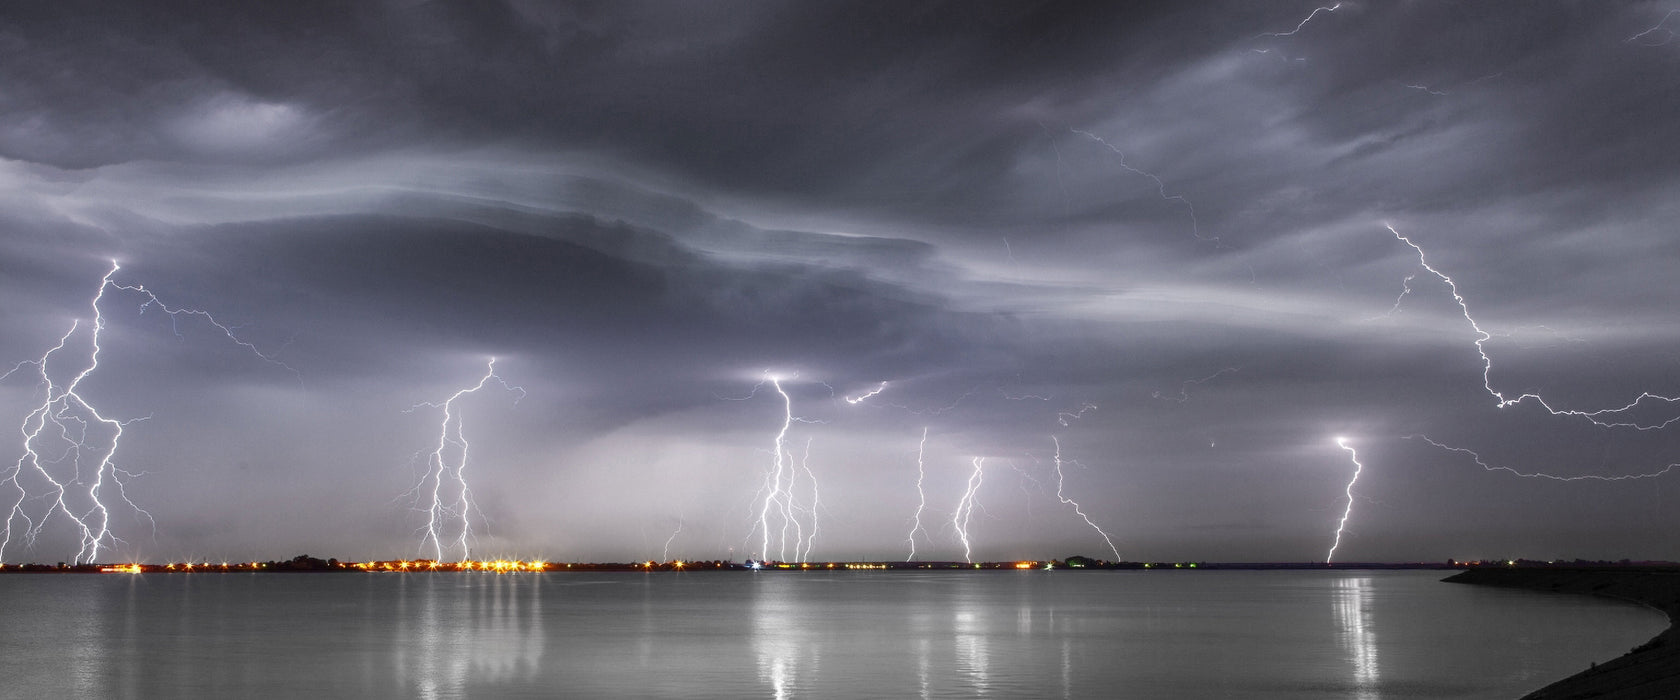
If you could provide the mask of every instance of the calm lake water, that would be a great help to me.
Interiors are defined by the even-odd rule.
[[[1649,609],[1587,598],[1438,583],[1443,572],[980,572],[405,574],[0,575],[0,695],[7,697],[639,697],[1358,698],[1513,698],[1640,644],[1667,625],[1663,616]]]

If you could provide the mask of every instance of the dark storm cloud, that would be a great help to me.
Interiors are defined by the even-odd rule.
[[[1330,438],[1349,435],[1370,465],[1350,542],[1356,559],[1493,555],[1678,556],[1646,536],[1673,527],[1656,495],[1672,481],[1566,485],[1497,473],[1404,436],[1428,432],[1533,473],[1655,472],[1680,453],[1666,431],[1606,431],[1524,406],[1496,409],[1463,310],[1388,225],[1423,247],[1488,332],[1496,390],[1541,391],[1572,407],[1618,406],[1647,389],[1672,395],[1677,214],[1676,43],[1627,40],[1666,16],[1662,4],[1346,3],[1305,20],[1317,5],[1129,3],[393,3],[61,3],[0,9],[0,293],[6,362],[38,356],[80,315],[114,257],[121,281],[211,312],[298,374],[265,362],[202,325],[172,324],[128,294],[107,300],[109,351],[91,389],[117,415],[140,416],[124,463],[159,467],[133,491],[160,514],[159,549],[273,556],[267,536],[352,555],[411,544],[412,514],[385,503],[411,486],[407,457],[436,439],[434,416],[404,409],[457,391],[489,358],[528,398],[473,404],[489,545],[585,557],[640,557],[638,534],[684,514],[697,554],[740,549],[782,404],[761,380],[781,377],[799,416],[790,436],[822,476],[835,557],[898,547],[914,500],[913,460],[926,427],[932,508],[947,517],[974,455],[990,460],[982,556],[1045,556],[1040,547],[1092,549],[1091,531],[1056,509],[1052,434],[1072,465],[1067,483],[1132,556],[1299,560],[1317,556],[1350,466]],[[252,490],[310,503],[308,524],[262,508]],[[0,388],[8,410],[25,405],[31,386],[16,377]]]

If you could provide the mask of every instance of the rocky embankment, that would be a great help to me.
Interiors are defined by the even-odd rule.
[[[1674,625],[1680,618],[1680,571],[1664,569],[1586,568],[1490,568],[1469,569],[1448,578],[1446,582],[1486,585],[1550,592],[1592,595],[1645,604],[1668,614],[1671,625],[1664,632],[1616,659],[1595,663],[1592,667],[1525,696],[1522,700],[1556,700],[1586,698],[1605,700],[1674,700],[1680,697],[1680,629]]]

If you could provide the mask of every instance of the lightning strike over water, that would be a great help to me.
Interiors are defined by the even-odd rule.
[[[926,505],[926,496],[924,488],[925,472],[925,448],[929,429],[925,426],[918,446],[917,461],[918,474],[916,484],[918,495],[918,504],[913,516],[913,523],[908,535],[909,551],[906,561],[914,561],[916,553],[916,546],[915,537],[917,532],[922,531],[925,538],[926,534],[921,522],[921,517]]]
[[[775,538],[775,560],[786,561],[790,541],[797,561],[803,561],[808,554],[816,531],[816,510],[817,486],[814,474],[802,464],[800,470],[793,467],[791,451],[785,445],[793,422],[808,422],[793,415],[791,397],[782,385],[780,376],[767,375],[747,398],[750,398],[767,381],[783,401],[782,423],[772,441],[772,465],[759,492],[764,498],[754,530],[760,533],[760,545],[758,555],[761,561],[771,559],[772,531],[780,532]],[[794,488],[801,468],[812,482],[813,504],[808,508],[800,505],[796,499]],[[811,519],[811,535],[807,536],[800,520],[801,513],[807,513]],[[806,458],[809,454],[809,443],[807,443]]]
[[[1347,504],[1336,529],[1334,541],[1326,557],[1325,564],[1329,564],[1333,562],[1334,555],[1345,531],[1346,524],[1351,514],[1354,501],[1353,492],[1354,486],[1362,472],[1363,467],[1354,448],[1347,444],[1346,438],[1338,437],[1334,440],[1337,445],[1349,453],[1350,459],[1355,466],[1354,474],[1346,486],[1345,492],[1347,499]]]
[[[1078,503],[1064,495],[1065,476],[1063,470],[1063,463],[1059,438],[1052,436],[1052,440],[1055,446],[1053,459],[1057,477],[1057,498],[1063,505],[1071,505],[1076,513],[1082,520],[1102,537],[1113,554],[1116,561],[1121,560],[1121,556],[1109,535],[1100,527],[1093,522],[1088,515],[1084,513]]]
[[[965,562],[972,563],[972,547],[968,529],[976,503],[976,495],[983,478],[984,457],[972,458],[973,470],[966,484],[966,488],[952,517],[952,525],[964,549]]]
[[[0,534],[0,562],[16,536],[28,547],[33,547],[50,522],[61,516],[79,533],[80,545],[73,559],[77,564],[95,562],[102,549],[124,543],[112,530],[112,512],[106,502],[106,484],[115,489],[114,497],[156,527],[152,516],[127,497],[125,479],[144,475],[119,468],[114,461],[125,427],[146,417],[123,421],[105,416],[81,393],[82,383],[100,367],[100,337],[107,324],[101,304],[109,290],[142,294],[140,313],[154,307],[169,315],[178,338],[180,316],[199,318],[222,332],[230,340],[268,362],[285,368],[296,375],[296,370],[263,353],[204,310],[170,307],[142,285],[122,285],[111,279],[122,267],[113,260],[90,304],[93,317],[84,334],[82,321],[76,319],[56,344],[37,359],[22,361],[0,376],[0,382],[30,366],[38,376],[37,391],[42,401],[22,420],[23,451],[15,463],[1,473],[0,483],[17,491]],[[81,363],[67,381],[54,381],[55,357],[70,352],[86,353],[73,356]],[[45,511],[30,515],[29,501],[45,502]],[[89,432],[96,429],[103,433],[103,442]],[[85,341],[85,350],[71,348],[73,340],[78,346]],[[90,462],[92,473],[83,473]]]
[[[430,543],[435,561],[445,561],[445,539],[452,542],[449,551],[459,550],[461,560],[469,560],[473,541],[471,519],[476,508],[465,473],[469,460],[469,443],[465,436],[462,413],[456,405],[456,401],[487,386],[492,380],[514,395],[515,404],[527,394],[522,388],[510,385],[495,372],[496,358],[489,358],[486,372],[473,386],[459,390],[442,403],[424,402],[412,406],[407,413],[422,407],[439,408],[443,414],[437,446],[428,457],[426,472],[409,494],[414,495],[418,506],[429,486],[429,502],[423,507],[416,507],[427,514],[419,549],[423,552]],[[450,523],[459,520],[458,528]]]

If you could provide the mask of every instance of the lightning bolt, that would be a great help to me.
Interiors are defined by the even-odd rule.
[[[1178,398],[1168,397],[1159,390],[1151,392],[1152,398],[1175,401],[1182,404],[1189,400],[1188,390],[1191,384],[1200,385],[1229,373],[1236,373],[1240,369],[1233,367],[1227,367],[1209,375],[1198,379],[1184,380],[1181,384]]]
[[[868,399],[881,394],[888,386],[888,381],[882,381],[877,387],[867,392],[856,397],[845,397],[844,399],[848,404],[855,405],[859,404]]]
[[[1635,42],[1645,46],[1657,46],[1669,43],[1675,36],[1675,32],[1664,27],[1670,17],[1680,13],[1680,9],[1668,11],[1658,23],[1647,29],[1624,40],[1624,43]],[[1666,35],[1662,40],[1654,42],[1642,41],[1642,38],[1660,31]]]
[[[1393,226],[1384,224],[1386,229],[1398,240],[1414,250],[1420,266],[1446,284],[1462,315],[1476,335],[1474,345],[1483,365],[1483,387],[1501,409],[1531,400],[1552,415],[1583,418],[1598,426],[1608,428],[1631,428],[1642,431],[1663,429],[1680,420],[1680,414],[1659,423],[1643,423],[1636,421],[1621,420],[1617,418],[1649,401],[1671,404],[1680,403],[1680,397],[1665,396],[1649,392],[1642,392],[1625,406],[1588,411],[1556,409],[1538,394],[1526,393],[1510,398],[1493,387],[1491,381],[1492,361],[1485,348],[1485,343],[1493,337],[1472,317],[1466,301],[1453,279],[1430,264],[1422,248],[1406,236],[1399,233]]]
[[[1317,7],[1304,18],[1300,22],[1294,29],[1284,32],[1271,32],[1259,34],[1256,38],[1265,37],[1279,37],[1292,36],[1300,31],[1316,16],[1321,12],[1333,12],[1337,10],[1342,6],[1340,2],[1328,7]]]
[[[672,543],[681,532],[683,527],[683,519],[679,516],[676,528],[666,541],[662,550],[661,561],[666,562],[670,561],[669,554],[669,549]]]
[[[811,484],[811,502],[808,510],[811,526],[809,535],[804,535],[801,528],[802,539],[804,544],[803,552],[799,548],[799,544],[796,540],[795,550],[798,555],[798,562],[808,561],[810,553],[819,530],[818,510],[820,506],[820,495],[817,480],[814,473],[808,466],[812,438],[808,438],[801,459],[800,469],[805,473]]]
[[[1056,496],[1062,504],[1072,506],[1074,511],[1082,520],[1102,537],[1111,550],[1116,561],[1121,560],[1121,556],[1109,535],[1085,514],[1078,503],[1064,495],[1064,486],[1065,480],[1059,438],[1052,436],[1052,440],[1055,446],[1053,460],[1057,476],[1057,489]]]
[[[965,492],[961,498],[952,518],[952,524],[964,549],[966,562],[972,563],[972,549],[968,529],[972,514],[976,504],[975,498],[983,477],[984,457],[972,457],[973,469],[967,483]]]
[[[792,462],[793,456],[787,445],[788,435],[794,422],[815,423],[792,414],[792,398],[783,387],[779,376],[767,373],[764,378],[747,396],[737,400],[753,397],[767,382],[781,398],[783,405],[782,422],[772,440],[772,463],[758,492],[763,497],[756,526],[751,530],[760,533],[760,560],[770,560],[774,522],[779,518],[779,535],[776,539],[777,560],[786,561],[787,550],[791,541],[795,559],[801,562],[808,555],[818,528],[816,511],[819,495],[815,474],[808,468],[809,440],[802,463],[796,468]],[[800,505],[795,494],[796,479],[802,470],[811,482],[812,504],[808,507]],[[811,534],[807,535],[800,517],[803,512],[811,519]]]
[[[1325,561],[1327,565],[1332,563],[1334,555],[1344,533],[1346,524],[1351,514],[1354,500],[1353,493],[1354,486],[1362,472],[1363,467],[1354,448],[1348,445],[1346,438],[1338,437],[1334,439],[1337,445],[1349,453],[1351,461],[1355,466],[1355,470],[1345,489],[1347,504],[1336,529],[1334,541],[1330,548]]]
[[[430,543],[436,561],[444,561],[446,531],[452,529],[447,522],[456,519],[460,521],[458,533],[449,538],[452,542],[451,549],[458,547],[463,561],[469,558],[473,537],[470,519],[476,506],[465,473],[468,466],[469,443],[465,436],[462,414],[455,402],[486,387],[493,381],[515,396],[515,404],[527,394],[522,388],[510,385],[495,372],[496,357],[488,359],[486,373],[472,386],[458,390],[443,402],[420,402],[404,412],[412,412],[422,407],[441,409],[442,417],[437,444],[428,457],[426,472],[410,492],[418,503],[429,487],[429,502],[422,510],[428,515],[419,546],[423,552]]]
[[[1073,133],[1085,137],[1106,147],[1118,157],[1120,167],[1128,171],[1152,180],[1157,186],[1158,194],[1163,201],[1177,202],[1185,207],[1191,221],[1193,237],[1197,240],[1212,242],[1217,245],[1221,240],[1217,237],[1205,237],[1200,234],[1198,221],[1193,204],[1183,195],[1169,195],[1161,178],[1154,174],[1137,168],[1127,163],[1125,153],[1120,149],[1102,137],[1088,131],[1073,129],[1069,129]]]
[[[916,483],[916,487],[918,494],[918,504],[913,516],[913,524],[907,538],[909,545],[909,553],[906,562],[915,560],[916,548],[915,536],[918,531],[922,531],[925,537],[926,533],[921,523],[921,517],[926,505],[926,496],[924,488],[925,472],[925,446],[929,429],[925,426],[918,447],[917,459],[918,477]]]
[[[1609,482],[1635,480],[1659,477],[1680,466],[1680,463],[1669,464],[1659,471],[1638,474],[1607,476],[1589,475],[1561,476],[1535,472],[1523,472],[1513,468],[1504,466],[1490,465],[1477,453],[1469,449],[1450,446],[1437,442],[1423,435],[1410,435],[1407,439],[1420,439],[1440,449],[1469,455],[1480,466],[1488,471],[1502,471],[1525,478],[1540,478],[1564,482],[1581,481],[1600,481]]]
[[[61,514],[80,534],[80,546],[73,559],[77,564],[95,562],[103,548],[124,542],[112,532],[111,512],[105,501],[107,484],[116,489],[115,497],[156,527],[153,517],[127,497],[125,480],[145,475],[118,468],[114,459],[127,425],[146,418],[119,420],[103,415],[80,391],[83,382],[99,368],[101,351],[100,336],[107,324],[101,304],[110,290],[141,294],[140,314],[154,307],[170,316],[176,335],[180,337],[179,320],[183,316],[201,319],[224,333],[228,339],[268,362],[286,368],[296,376],[296,370],[262,352],[203,310],[171,307],[142,285],[123,285],[111,279],[122,268],[114,259],[90,304],[93,317],[85,335],[88,349],[84,361],[67,382],[54,382],[51,368],[84,328],[79,318],[41,358],[20,362],[0,377],[0,382],[30,366],[38,376],[37,389],[43,400],[25,416],[19,428],[23,438],[22,455],[0,475],[0,483],[17,491],[0,534],[0,561],[16,536],[31,548],[49,523]],[[44,482],[44,493],[33,499],[24,478]],[[107,445],[94,445],[90,431],[97,426],[109,435]],[[47,503],[45,511],[31,518],[27,504],[32,499]],[[91,474],[84,474],[85,463],[92,462]],[[60,446],[58,450],[49,449],[49,442]],[[67,462],[70,474],[62,473]]]

